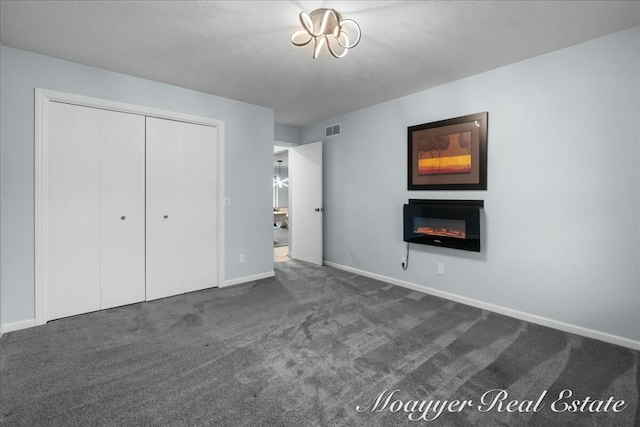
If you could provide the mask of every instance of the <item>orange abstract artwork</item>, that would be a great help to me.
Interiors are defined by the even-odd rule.
[[[471,172],[471,131],[427,137],[422,137],[418,139],[418,175],[460,174]]]

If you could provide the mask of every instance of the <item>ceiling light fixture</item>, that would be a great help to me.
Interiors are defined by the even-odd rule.
[[[283,161],[284,160],[277,160],[278,166],[278,175],[274,176],[273,187],[278,186],[278,188],[288,187],[288,184],[286,183],[289,179],[290,178],[281,179],[281,165]]]
[[[354,20],[348,19],[343,19],[340,13],[333,9],[320,8],[315,10],[310,13],[301,12],[299,16],[300,21],[304,29],[295,32],[291,37],[291,42],[296,46],[305,46],[314,40],[315,44],[313,55],[314,60],[316,58],[324,45],[326,44],[329,51],[335,58],[341,58],[345,56],[349,49],[353,48],[359,43],[361,36],[361,31],[359,26]],[[353,37],[353,42],[345,30],[349,29]],[[337,43],[340,47],[332,46],[332,43]]]

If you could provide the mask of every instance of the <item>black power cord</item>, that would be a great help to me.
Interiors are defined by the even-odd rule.
[[[402,263],[402,266],[403,270],[407,270],[409,263],[409,242],[407,242],[407,251],[405,259],[405,262]]]

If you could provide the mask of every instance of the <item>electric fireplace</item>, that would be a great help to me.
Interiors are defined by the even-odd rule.
[[[438,246],[480,252],[480,210],[484,205],[484,200],[432,200],[410,199],[408,204],[404,205],[403,211],[404,233],[404,241],[413,243]]]

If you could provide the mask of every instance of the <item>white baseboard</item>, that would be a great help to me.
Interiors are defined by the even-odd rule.
[[[364,276],[420,292],[436,296],[496,313],[567,332],[626,347],[636,350],[640,350],[640,341],[637,341],[611,334],[575,325],[543,317],[496,305],[427,287],[358,269],[327,261],[323,261],[324,265]]]
[[[30,319],[28,320],[14,322],[6,324],[0,325],[0,336],[5,333],[15,331],[32,327],[36,326],[37,324],[35,319]]]
[[[269,272],[261,273],[253,275],[227,280],[225,280],[224,284],[220,285],[220,288],[245,283],[275,276],[274,270]]]

